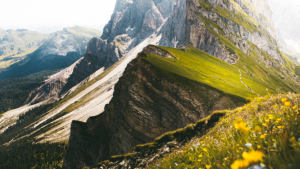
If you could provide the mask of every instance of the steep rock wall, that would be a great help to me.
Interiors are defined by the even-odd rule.
[[[71,134],[67,152],[64,163],[64,168],[68,168],[72,169],[96,165],[97,162],[107,159],[112,155],[128,153],[136,145],[152,141],[157,137],[166,132],[180,128],[197,121],[209,115],[212,111],[236,107],[244,103],[241,99],[226,95],[215,89],[199,83],[185,79],[194,85],[199,92],[198,94],[163,77],[153,66],[142,58],[146,55],[142,53],[129,64],[124,73],[115,87],[115,91],[112,99],[109,105],[107,105],[104,112],[98,116],[89,118],[87,123],[83,123],[74,121],[72,124]]]
[[[71,88],[79,83],[97,70],[103,67],[106,69],[115,63],[133,48],[149,36],[161,26],[166,18],[170,15],[174,4],[174,0],[130,0],[132,1],[124,0],[118,0],[110,21],[104,28],[102,38],[93,38],[88,45],[86,54],[81,62],[77,64],[67,83],[61,92],[61,94],[65,93]]]
[[[199,15],[219,26],[220,30],[210,25],[210,28],[228,38],[235,43],[237,47],[241,49],[244,53],[248,54],[247,49],[249,48],[247,41],[253,43],[276,59],[280,63],[282,63],[282,56],[278,53],[277,48],[279,47],[276,40],[276,35],[273,22],[271,17],[272,13],[268,5],[266,0],[253,0],[245,1],[237,0],[228,2],[221,0],[177,0],[177,1],[172,14],[162,30],[162,38],[160,44],[162,46],[176,47],[180,45],[190,45],[206,52],[230,63],[234,63],[238,60],[237,56],[232,54],[231,51],[227,50],[225,45],[220,42],[219,38],[208,30],[204,20]],[[237,16],[243,18],[243,20],[250,20],[248,22],[253,25],[249,28],[239,23],[239,20],[233,20],[228,17],[221,15],[225,11],[230,11],[232,16],[234,14]],[[221,8],[226,9],[221,12],[203,7],[200,2],[209,3],[216,8]]]

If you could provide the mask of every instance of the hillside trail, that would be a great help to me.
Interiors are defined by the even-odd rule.
[[[245,87],[249,89],[251,92],[260,97],[260,95],[252,90],[252,88],[250,88],[247,84],[242,81],[242,74],[240,70],[241,69],[238,69],[240,74],[239,76],[240,78],[241,83],[245,85]]]

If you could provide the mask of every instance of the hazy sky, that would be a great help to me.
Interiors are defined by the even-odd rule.
[[[92,28],[99,28],[107,23],[113,11],[115,4],[115,0],[4,0],[1,1],[0,18],[0,28],[5,29],[10,29],[25,28],[31,30],[37,30],[40,26],[55,27],[69,27],[78,25],[79,26],[84,26]]]

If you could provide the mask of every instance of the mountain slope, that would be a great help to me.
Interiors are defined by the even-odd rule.
[[[49,79],[49,83],[55,84],[59,78],[67,79],[62,86],[66,86],[63,90],[54,88],[54,93],[59,93],[58,101],[38,113],[29,113],[34,119],[22,123],[22,119],[16,119],[28,110],[39,105],[27,106],[5,113],[0,122],[3,131],[17,122],[21,122],[20,128],[14,128],[14,133],[8,130],[3,135],[6,141],[1,142],[3,148],[8,148],[21,143],[27,143],[64,142],[70,138],[63,168],[81,168],[85,166],[94,166],[99,162],[113,155],[129,152],[137,144],[145,143],[166,132],[179,128],[208,116],[215,110],[235,107],[245,103],[247,98],[252,98],[278,92],[298,92],[299,88],[298,67],[288,60],[279,50],[276,40],[269,8],[265,5],[267,1],[249,1],[194,0],[130,1],[120,0],[117,4],[112,19],[106,27],[101,38],[93,38],[89,43],[87,52],[83,59]],[[146,46],[150,44],[181,48],[177,49],[155,46]],[[145,48],[144,53],[140,53],[138,58],[129,63]],[[73,122],[70,126],[72,120],[78,120]]]
[[[72,123],[70,140],[64,162],[64,168],[80,168],[86,166],[95,166],[97,162],[107,159],[112,155],[127,153],[136,145],[150,141],[167,131],[173,130],[194,122],[209,115],[213,110],[231,108],[245,102],[246,97],[252,98],[278,92],[299,92],[299,79],[295,71],[296,66],[279,51],[270,11],[266,1],[256,1],[252,3],[244,1],[229,1],[181,0],[176,2],[173,13],[158,32],[162,36],[159,45],[172,46],[181,48],[175,49],[149,46],[144,49],[145,54],[140,54],[138,58],[131,62],[126,69],[122,77],[116,85],[114,95],[110,103],[105,107],[105,111],[99,115],[88,119],[86,123],[76,122]],[[182,105],[188,105],[193,105],[195,109]],[[226,99],[221,99],[223,94],[227,95]],[[186,47],[180,45],[189,45],[193,47]],[[182,93],[184,99],[179,98]],[[199,52],[196,48],[203,50]],[[211,109],[202,108],[206,106]],[[146,64],[143,60],[149,61]]]
[[[4,69],[8,67],[12,64],[17,62],[23,59],[24,56],[30,53],[31,53],[41,46],[45,41],[47,37],[47,36],[37,32],[29,31],[24,29],[12,30],[4,30],[0,29],[0,73]]]
[[[152,142],[134,147],[131,153],[116,156],[112,156],[110,160],[99,162],[96,168],[149,168],[153,169],[158,168],[253,168],[292,168],[299,168],[299,161],[294,159],[299,159],[299,145],[295,139],[300,137],[298,131],[299,125],[298,121],[299,115],[298,111],[299,103],[299,94],[289,94],[287,95],[275,95],[264,97],[258,97],[250,103],[242,107],[232,110],[228,110],[216,111],[210,116],[180,129],[166,133],[157,138]],[[290,156],[285,156],[285,154],[290,154]],[[277,153],[269,153],[275,151]]]

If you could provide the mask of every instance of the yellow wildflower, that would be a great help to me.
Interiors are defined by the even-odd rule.
[[[249,133],[250,129],[251,128],[247,127],[246,128],[239,130],[242,134],[247,135]]]
[[[242,129],[246,128],[247,124],[247,123],[240,119],[236,120],[235,119],[234,124],[235,128],[239,130]]]
[[[268,123],[268,122],[271,120],[267,119],[264,121]]]
[[[203,151],[207,153],[208,152],[207,149],[203,148]]]
[[[244,168],[249,166],[249,162],[246,160],[237,160],[232,164],[231,165],[231,169],[237,169]]]
[[[288,140],[293,143],[293,142],[297,142],[296,141],[295,137],[293,137]]]
[[[260,138],[263,138],[261,139],[265,138],[265,135],[261,135]]]
[[[258,132],[261,133],[262,131],[261,127],[259,126],[255,126],[254,131],[254,132]]]
[[[268,115],[269,119],[272,120],[274,118],[273,115]]]
[[[280,129],[283,127],[281,126],[276,127],[279,129]]]
[[[249,162],[249,163],[253,162],[257,162],[261,160],[263,157],[263,153],[260,151],[252,151],[248,153],[246,152],[245,151],[242,155],[244,159],[245,160]]]
[[[259,145],[256,147],[259,149],[261,149],[261,146]]]
[[[198,162],[201,162],[201,159],[198,159]]]
[[[299,112],[297,112],[297,115],[299,115]]]
[[[213,167],[210,165],[206,165],[206,169],[209,169]]]
[[[281,100],[284,104],[287,100],[287,98],[282,98]]]
[[[197,157],[201,158],[202,156],[202,154],[201,154]]]
[[[293,106],[292,108],[293,110],[297,109],[297,106]]]
[[[279,118],[276,120],[280,122],[280,121],[283,119]]]
[[[267,124],[265,123],[261,124],[264,126],[267,126]]]
[[[291,103],[289,102],[285,102],[285,106],[288,107],[289,107]]]

